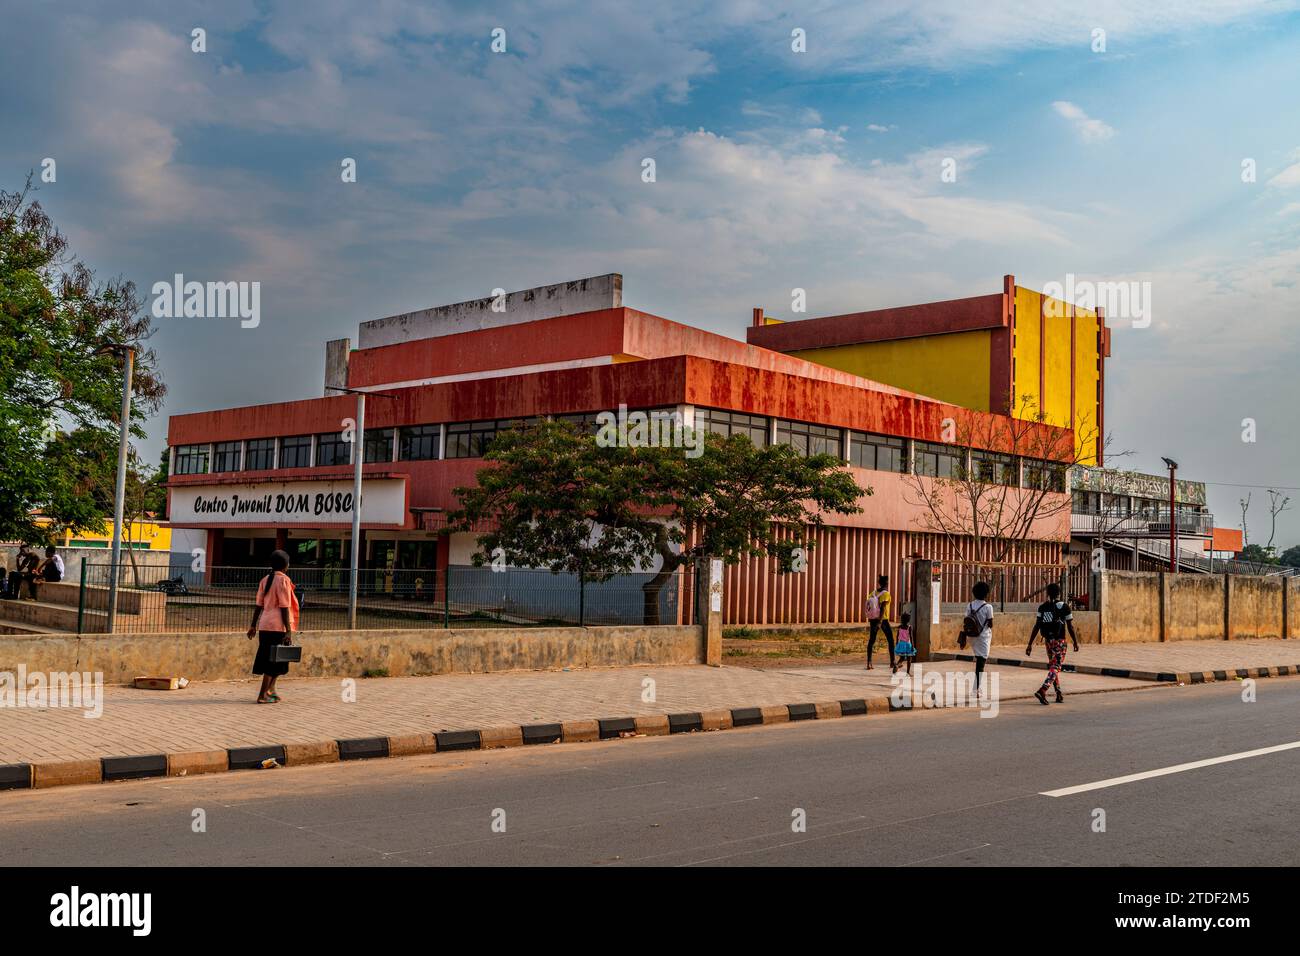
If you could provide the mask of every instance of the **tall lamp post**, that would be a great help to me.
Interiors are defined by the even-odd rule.
[[[380,393],[368,393],[362,390],[336,386],[326,386],[329,390],[356,395],[357,404],[352,454],[354,467],[353,486],[353,498],[348,606],[348,628],[353,631],[356,627],[358,590],[362,487],[362,472],[365,450],[365,402],[368,394],[386,398],[396,398],[397,396]]]
[[[120,432],[114,504],[114,516],[106,623],[106,629],[109,634],[114,633],[120,568],[121,547],[123,531],[126,474],[129,446],[129,429],[135,350],[130,344],[113,344],[100,347],[96,353],[122,355],[124,366]]]
[[[1169,470],[1170,549],[1169,570],[1174,573],[1177,569],[1177,531],[1175,510],[1176,506],[1175,490],[1176,488],[1175,477],[1178,466],[1177,462],[1167,457],[1161,458]]]

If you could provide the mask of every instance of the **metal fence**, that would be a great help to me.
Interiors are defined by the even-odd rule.
[[[1071,600],[1079,596],[1075,589],[1082,588],[1083,595],[1088,594],[1087,576],[1075,574],[1071,566],[1064,564],[1031,564],[950,561],[942,561],[942,603],[963,606],[972,600],[972,590],[977,581],[989,584],[990,592],[987,600],[1000,610],[1032,610],[1047,600],[1046,587],[1055,582],[1063,587],[1063,597]]]
[[[653,592],[647,587],[654,575],[647,573],[618,575],[603,581],[533,569],[494,570],[489,567],[455,566],[443,569],[363,569],[358,572],[357,627],[361,629],[676,624],[689,568],[679,569]],[[242,631],[250,625],[258,586],[268,569],[222,566],[195,573],[190,567],[134,568],[123,563],[113,633]],[[288,572],[300,601],[300,630],[346,630],[350,569],[330,567],[291,567]],[[110,565],[85,564],[78,596],[78,633],[106,632]]]

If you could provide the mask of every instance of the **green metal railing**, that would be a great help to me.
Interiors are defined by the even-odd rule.
[[[357,628],[413,628],[578,626],[651,623],[674,624],[689,616],[682,605],[689,569],[680,569],[651,592],[651,573],[619,575],[603,580],[531,569],[494,570],[488,567],[453,566],[445,569],[362,569],[358,574]],[[115,633],[241,631],[249,627],[259,584],[268,572],[267,568],[223,566],[196,572],[188,567],[133,567],[123,562],[118,582],[119,592]],[[291,567],[288,572],[299,596],[301,630],[346,630],[350,569],[334,567]],[[78,633],[93,633],[105,630],[110,565],[83,562],[78,607]]]

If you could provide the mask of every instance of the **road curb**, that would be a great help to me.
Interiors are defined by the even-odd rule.
[[[753,708],[722,708],[696,712],[570,721],[548,724],[512,725],[355,739],[339,739],[237,747],[221,750],[0,765],[0,790],[28,789],[163,776],[175,776],[243,770],[258,770],[394,756],[485,750],[501,748],[707,732],[750,726],[890,713],[893,709],[887,697],[837,701],[805,702]]]
[[[514,725],[351,739],[337,739],[239,747],[219,750],[0,765],[0,790],[31,789],[162,776],[181,776],[242,770],[257,770],[364,759],[622,739],[634,737],[699,733],[813,720],[820,721],[898,712],[924,712],[946,708],[895,706],[888,696],[830,701],[801,702],[761,707],[720,708],[696,712],[565,721],[559,723]],[[1300,673],[1300,665],[1174,675],[1100,668],[1067,666],[1065,670],[1162,682],[1196,683],[1250,676],[1283,676]],[[989,659],[990,664],[1046,668],[1043,662]],[[960,655],[942,654],[935,659],[966,660]]]
[[[1300,664],[1245,668],[1198,672],[1175,672],[1138,670],[1065,663],[1061,672],[1113,677],[1164,683],[1196,684],[1240,679],[1300,675]],[[1008,666],[1047,670],[1049,664],[1045,661],[1018,658],[988,657],[987,665]],[[960,653],[942,652],[932,654],[932,659],[958,661],[968,663],[973,661],[973,655]]]

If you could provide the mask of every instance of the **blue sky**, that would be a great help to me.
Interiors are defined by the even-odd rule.
[[[788,317],[792,287],[806,288],[810,316],[998,291],[1005,272],[1034,287],[1065,278],[1151,282],[1153,323],[1141,329],[1117,321],[1108,379],[1108,426],[1131,467],[1158,472],[1160,454],[1179,459],[1187,477],[1212,480],[1211,503],[1222,525],[1239,523],[1237,483],[1300,486],[1297,288],[1300,260],[1300,16],[1292,2],[792,4],[776,14],[761,2],[465,5],[409,2],[25,4],[4,1],[0,55],[0,183],[12,189],[47,156],[57,159],[58,178],[37,193],[92,268],[133,278],[143,289],[172,276],[262,283],[262,323],[256,330],[218,319],[162,320],[155,341],[170,390],[167,411],[182,412],[319,394],[324,341],[381,315],[608,271],[623,272],[627,304],[742,338],[752,305]],[[1282,517],[1279,545],[1300,542],[1300,507]],[[1257,488],[1250,538],[1268,537]],[[358,160],[357,183],[340,182],[342,158]],[[492,28],[506,29],[507,52],[489,51]],[[657,182],[641,182],[642,158],[656,159]],[[191,52],[193,28],[207,30],[207,52]],[[147,452],[161,448],[166,419],[157,420]],[[1244,418],[1256,419],[1258,441],[1241,441]],[[940,181],[943,159],[956,160],[957,181]],[[792,29],[806,31],[807,52],[791,51]],[[1256,182],[1241,182],[1242,160],[1255,160]],[[1106,30],[1106,52],[1091,49],[1096,28]]]

